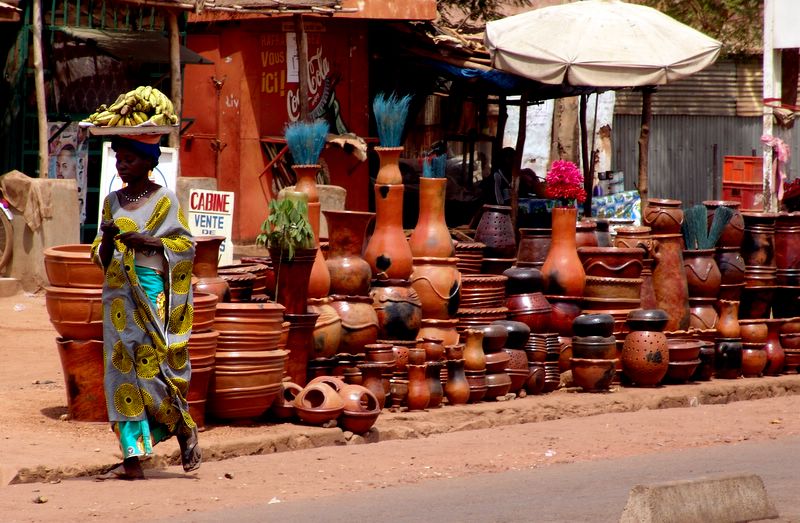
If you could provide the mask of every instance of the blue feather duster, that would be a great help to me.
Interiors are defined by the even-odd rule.
[[[320,155],[325,143],[329,128],[327,122],[323,120],[318,119],[312,122],[297,122],[287,125],[285,132],[285,138],[296,165],[313,165],[318,163]]]
[[[426,178],[445,178],[445,170],[447,158],[446,155],[432,155],[425,158],[423,162],[423,172],[422,176]]]
[[[385,147],[397,147],[401,145],[402,133],[408,114],[409,107],[411,100],[411,95],[406,95],[399,98],[395,93],[388,96],[382,93],[376,96],[373,102],[373,110],[376,120],[378,133],[381,145]]]

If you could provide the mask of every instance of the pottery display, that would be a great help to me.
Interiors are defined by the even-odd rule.
[[[287,351],[281,350],[237,352],[217,350],[215,366],[209,387],[208,404],[208,413],[217,419],[247,419],[256,418],[265,413],[281,390],[281,382],[286,366]]]
[[[465,371],[466,378],[469,384],[470,395],[469,393],[468,403],[477,403],[484,399],[488,390],[485,370],[475,370],[473,371]]]
[[[632,311],[628,316],[628,326],[631,332],[626,335],[623,348],[621,360],[622,370],[630,381],[639,386],[655,386],[663,379],[667,372],[669,359],[668,345],[666,336],[661,330],[664,325],[669,325],[669,316],[665,311],[658,309],[653,310],[642,310]]]
[[[764,343],[742,342],[743,351],[742,352],[742,376],[746,378],[755,378],[761,376],[768,363],[767,353],[765,349]]]
[[[369,294],[373,300],[373,307],[378,317],[379,335],[380,339],[414,340],[421,326],[422,314],[422,303],[416,291],[411,287],[411,283],[407,280],[397,280],[383,279],[381,280],[373,280]]]
[[[577,247],[575,238],[577,209],[557,207],[552,210],[552,240],[549,251],[541,270],[543,278],[545,294],[582,297],[585,285],[585,273],[580,259],[577,254]]]
[[[669,362],[665,381],[672,383],[684,383],[691,380],[698,367],[701,363],[699,359],[694,359],[696,360]]]
[[[368,295],[372,273],[370,265],[361,256],[364,244],[367,227],[374,217],[374,213],[354,211],[336,210],[324,210],[324,214],[328,223],[329,231],[329,254],[325,262],[330,275],[330,294],[357,295]]]
[[[253,294],[253,288],[255,281],[257,278],[254,274],[246,273],[240,273],[236,274],[220,274],[218,275],[228,283],[230,296],[229,297],[229,302],[250,302]]]
[[[684,267],[687,279],[688,292],[690,297],[704,297],[715,298],[718,296],[722,278],[721,273],[714,259],[715,249],[708,249],[706,250],[684,250],[683,255]]]
[[[104,277],[103,269],[91,258],[91,244],[68,244],[44,248],[43,253],[45,270],[50,286],[57,287],[98,288],[103,287]]]
[[[582,219],[576,225],[576,244],[578,248],[583,247],[598,247],[598,240],[596,234],[597,224],[592,220]]]
[[[717,304],[717,299],[713,298],[695,298],[689,297],[690,314],[689,327],[696,329],[715,329],[719,318],[715,305]]]
[[[615,336],[610,335],[608,336],[576,336],[572,338],[571,349],[573,358],[590,359],[618,359],[618,353],[617,344]]]
[[[460,336],[457,327],[459,319],[449,319],[443,320],[422,318],[421,323],[421,327],[417,337],[426,337],[442,339],[444,346],[458,344]]]
[[[435,362],[445,360],[445,350],[442,339],[434,338],[424,337],[417,340],[417,348],[422,349],[425,353],[425,361],[430,362]]]
[[[271,263],[255,262],[242,263],[218,267],[218,275],[226,279],[226,276],[248,274],[256,277],[252,284],[252,295],[264,294],[270,292],[274,292],[274,274],[272,274],[272,281],[271,288],[268,292],[267,283],[271,272]],[[262,258],[250,258],[259,260]]]
[[[413,272],[410,278],[412,287],[416,292],[422,304],[422,317],[428,319],[448,319],[454,317],[459,307],[461,286],[461,276],[456,266],[457,258],[435,258],[425,257],[413,259]]]
[[[767,363],[762,373],[767,376],[777,376],[782,372],[785,360],[785,352],[781,344],[780,337],[780,330],[781,324],[785,321],[782,319],[766,319],[763,321],[767,324],[768,332],[767,339],[764,348],[767,358]]]
[[[552,308],[546,297],[540,292],[526,294],[517,294],[508,296],[505,302],[505,306],[508,310],[508,319],[526,324],[532,332],[547,332],[550,328],[550,317]]]
[[[740,336],[744,344],[745,343],[761,343],[762,345],[767,342],[768,334],[768,328],[766,322],[760,319],[739,319],[738,321],[740,328]]]
[[[620,298],[640,300],[641,294],[641,289],[643,282],[643,278],[614,278],[608,277],[586,276],[586,286],[584,292],[584,296],[589,298],[606,297]]]
[[[543,278],[541,272],[537,269],[530,267],[519,267],[515,266],[504,271],[502,275],[506,277],[505,286],[505,293],[506,297],[510,296],[537,293],[541,293],[543,289]]]
[[[680,200],[649,198],[642,214],[642,224],[651,228],[652,234],[677,234],[681,232],[684,216]]]
[[[528,342],[531,332],[530,328],[525,323],[511,320],[497,320],[492,323],[492,325],[498,325],[504,327],[507,332],[507,338],[505,344],[505,348],[516,349],[521,349],[525,347]]]
[[[550,318],[550,330],[557,333],[562,336],[572,336],[572,323],[576,317],[581,314],[581,305],[584,299],[571,296],[556,296],[548,295],[546,297],[551,306],[552,312]]]
[[[230,300],[230,292],[228,283],[222,278],[218,274],[219,247],[226,238],[223,236],[194,236],[195,248],[195,252],[192,270],[194,276],[193,283],[193,289],[198,292],[208,293],[216,295],[221,303]]]
[[[72,340],[59,337],[56,340],[64,378],[67,397],[67,415],[70,420],[93,422],[108,422],[108,417],[105,399],[103,375],[104,369],[103,344],[102,340]]]
[[[332,295],[331,304],[341,319],[342,323],[342,336],[337,353],[357,354],[363,352],[364,345],[377,342],[378,337],[378,317],[373,305],[373,299],[368,296],[354,296]]]
[[[408,390],[408,380],[400,378],[392,378],[390,381],[390,392],[391,406],[393,410],[406,405]]]
[[[469,274],[477,274],[481,273],[483,258],[483,252],[485,245],[479,242],[466,242],[458,241],[455,245],[455,257],[458,258],[457,266],[462,275]]]
[[[702,201],[703,205],[707,207],[707,222],[709,229],[712,224],[714,213],[717,207],[724,206],[733,210],[734,214],[724,229],[717,243],[717,247],[727,248],[728,247],[738,249],[740,248],[744,235],[744,221],[740,210],[741,202],[735,201]]]
[[[576,358],[574,357],[570,359],[570,366],[574,383],[579,386],[586,392],[598,392],[608,390],[616,372],[616,359],[594,359]]]
[[[429,405],[431,397],[431,393],[428,382],[425,365],[408,365],[408,394],[406,400],[406,404],[409,410],[421,410],[426,409]]]
[[[294,404],[296,413],[300,420],[306,423],[314,425],[322,425],[338,418],[344,410],[344,401],[338,393],[338,392],[325,383],[317,383],[307,386],[295,397]]]
[[[378,278],[382,275],[390,279],[408,279],[412,271],[412,253],[403,230],[403,197],[404,187],[402,183],[389,185],[377,183],[374,185],[376,210],[374,230],[368,242],[363,256],[370,266],[374,277]]]
[[[414,257],[453,257],[455,253],[455,248],[445,220],[445,196],[447,184],[447,178],[433,178],[421,177],[419,181],[419,215],[417,223],[409,239],[409,246]]]
[[[483,333],[482,346],[484,353],[488,354],[499,351],[506,346],[506,342],[509,336],[509,332],[505,325],[494,323],[479,328]]]
[[[362,381],[361,385],[371,391],[376,398],[381,409],[383,408],[386,402],[386,388],[384,387],[383,378],[384,371],[389,367],[388,363],[372,362],[370,363],[361,363],[357,366],[362,375]]]
[[[631,249],[636,248],[642,250],[645,258],[650,258],[653,245],[652,235],[654,233],[649,226],[636,226],[630,225],[617,227],[613,242],[613,247],[620,248]]]
[[[483,205],[482,214],[475,232],[474,241],[485,244],[484,258],[499,258],[503,259],[515,257],[517,250],[517,244],[515,232],[511,217],[511,207],[496,205]]]
[[[773,318],[788,318],[800,316],[800,286],[794,286],[780,285],[775,288],[774,298],[771,309]]]
[[[504,372],[500,372],[496,373],[486,373],[486,388],[485,399],[494,399],[502,397],[508,394],[512,384],[512,380],[508,374]]]
[[[583,314],[578,316],[573,320],[572,327],[573,335],[579,337],[595,336],[602,337],[607,337],[612,336],[614,325],[614,317],[608,314]]]
[[[463,354],[465,371],[481,371],[486,369],[486,357],[483,348],[483,331],[475,329],[468,329],[464,331],[465,343]]]
[[[461,275],[461,287],[459,305],[462,308],[492,308],[503,307],[505,298],[508,277],[504,275],[476,274]]]

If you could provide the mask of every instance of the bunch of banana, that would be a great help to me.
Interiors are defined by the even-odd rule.
[[[157,89],[150,86],[141,86],[133,90],[121,95],[109,106],[101,104],[96,111],[83,121],[92,123],[97,126],[134,126],[149,122],[158,125],[174,125],[179,123],[179,118],[174,112],[173,104],[166,95]]]

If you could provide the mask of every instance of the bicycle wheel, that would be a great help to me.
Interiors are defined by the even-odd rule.
[[[0,209],[0,275],[4,275],[11,260],[13,247],[13,230],[11,221],[7,217],[4,212]]]

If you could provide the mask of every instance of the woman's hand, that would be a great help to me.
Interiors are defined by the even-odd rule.
[[[120,231],[119,227],[115,223],[113,220],[105,220],[100,225],[100,229],[103,233],[103,238],[113,239]]]
[[[132,231],[116,235],[117,239],[130,249],[141,252],[160,252],[162,248],[162,244],[160,240],[150,235]]]

